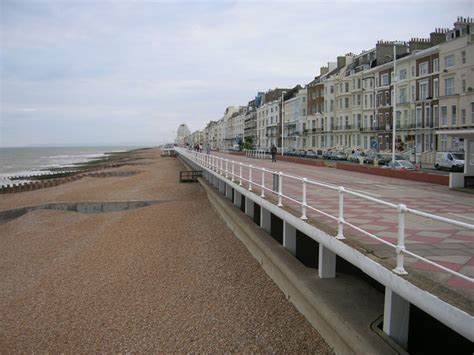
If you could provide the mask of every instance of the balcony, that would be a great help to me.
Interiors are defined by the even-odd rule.
[[[402,130],[406,130],[415,129],[415,125],[414,123],[411,123],[407,124],[402,124],[398,126],[397,125],[397,129]]]

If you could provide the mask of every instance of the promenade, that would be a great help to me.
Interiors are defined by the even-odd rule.
[[[54,187],[34,191],[1,195],[0,211],[52,202],[97,202],[149,200],[160,202],[152,206],[122,211],[87,214],[62,210],[37,210],[0,225],[0,348],[3,353],[27,352],[80,353],[103,352],[231,352],[332,353],[330,349],[318,333],[295,308],[217,215],[200,184],[178,184],[178,171],[184,168],[175,158],[160,158],[158,150],[143,150],[130,159],[143,165],[125,166],[111,170],[125,172],[135,171],[135,175],[116,177],[88,177]]]
[[[274,163],[267,159],[256,159],[234,154],[214,153],[212,154],[236,161],[296,176],[303,177],[336,186],[343,186],[347,189],[395,204],[404,204],[408,207],[466,223],[474,224],[474,195],[457,191],[451,191],[448,187],[427,183],[378,176],[324,167],[317,167],[282,161]],[[408,250],[467,276],[474,277],[474,232],[444,223],[417,216],[408,215],[405,222],[405,245]],[[473,314],[474,285],[422,261],[406,256],[405,266],[409,274],[405,276],[414,283],[472,314]],[[397,211],[372,202],[351,196],[344,196],[344,219],[349,222],[372,233],[393,244],[397,243],[398,216]],[[359,232],[346,228],[343,235],[382,263],[388,265],[395,265],[395,250]],[[338,216],[338,196],[337,191],[307,185],[307,204],[316,207],[329,214]],[[333,231],[333,235],[337,234],[337,222],[307,208],[308,222],[323,225]],[[288,178],[283,178],[283,193],[301,202],[301,183]],[[298,204],[284,198],[283,205],[294,210],[298,214],[302,209]],[[253,177],[254,184],[261,184],[261,174],[255,171]],[[265,186],[272,187],[271,174],[265,176]],[[243,169],[243,179],[248,179],[248,169]],[[267,198],[277,198],[267,191]],[[237,163],[235,170],[236,175],[240,174]],[[258,185],[252,188],[258,193]],[[249,186],[246,181],[243,186]]]

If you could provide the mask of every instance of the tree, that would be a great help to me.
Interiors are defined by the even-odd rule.
[[[253,141],[252,137],[245,137],[244,140],[243,148],[247,150],[249,150],[253,149]]]

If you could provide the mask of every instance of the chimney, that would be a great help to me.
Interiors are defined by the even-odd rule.
[[[327,74],[329,72],[329,68],[324,66],[320,68],[320,74],[321,76]]]
[[[346,65],[346,57],[344,56],[338,56],[337,59],[337,67],[340,68]]]
[[[393,49],[395,42],[389,41],[379,40],[376,45],[376,55],[377,65],[381,65],[393,61]],[[403,44],[397,44],[396,49],[397,57],[408,52],[408,47],[407,43],[403,42]],[[397,42],[400,43],[402,42]]]
[[[433,46],[437,45],[441,43],[446,42],[446,36],[447,30],[445,29],[440,28],[436,28],[435,31],[431,32],[430,35],[430,40]]]

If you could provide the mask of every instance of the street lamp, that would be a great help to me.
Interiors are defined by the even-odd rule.
[[[392,119],[393,123],[392,146],[392,168],[395,168],[395,156],[396,134],[396,128],[397,121],[396,102],[397,100],[396,87],[398,79],[396,69],[396,51],[397,45],[399,45],[404,44],[399,42],[394,42],[393,45],[393,74],[394,72],[393,79],[393,115]]]
[[[284,156],[284,139],[283,135],[284,131],[283,117],[284,111],[284,96],[286,93],[286,91],[282,91],[281,100],[281,108],[280,112],[281,116],[281,155]]]

